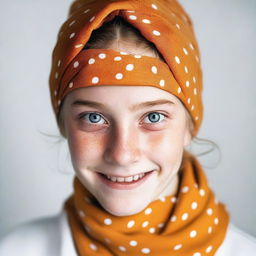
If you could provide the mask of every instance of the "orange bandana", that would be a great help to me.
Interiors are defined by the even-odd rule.
[[[53,53],[53,57],[52,68],[50,78],[50,85],[52,104],[57,118],[62,103],[66,94],[71,91],[77,88],[90,86],[111,85],[148,85],[156,87],[169,92],[177,96],[187,109],[191,116],[195,127],[193,137],[197,134],[200,125],[202,121],[203,109],[201,96],[202,90],[202,74],[199,57],[199,50],[190,19],[181,6],[174,0],[161,0],[147,1],[129,0],[125,1],[117,0],[113,1],[109,0],[82,0],[74,2],[70,10],[70,15],[68,19],[61,28],[56,46]],[[116,15],[121,16],[139,30],[146,39],[154,43],[158,50],[164,58],[166,63],[152,58],[144,57],[140,59],[122,56],[124,60],[113,59],[115,52],[107,51],[110,55],[105,58],[105,51],[98,51],[98,49],[83,50],[90,37],[92,31],[114,18]],[[104,71],[104,76],[100,74]],[[109,68],[112,72],[108,73]]]
[[[76,247],[78,254],[82,256],[93,255],[109,256],[116,255],[127,255],[131,256],[140,255],[162,256],[179,255],[201,256],[206,255],[213,256],[224,239],[229,221],[229,214],[225,208],[224,204],[218,202],[208,184],[202,168],[198,161],[194,156],[190,155],[190,159],[185,162],[184,167],[180,171],[180,181],[178,190],[176,194],[160,198],[152,202],[142,211],[137,214],[129,216],[114,216],[103,209],[92,194],[83,186],[76,177],[74,181],[74,195],[70,196],[65,203],[65,208],[68,212],[69,220]]]

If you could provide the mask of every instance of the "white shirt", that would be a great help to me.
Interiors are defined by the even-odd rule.
[[[74,245],[66,213],[63,209],[59,214],[27,222],[18,226],[8,233],[0,242],[0,256],[77,256]],[[256,256],[256,238],[244,232],[231,223],[229,224],[225,239],[215,255],[216,256]]]

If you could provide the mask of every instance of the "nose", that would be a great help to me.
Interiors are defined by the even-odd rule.
[[[138,134],[137,134],[135,129],[133,129],[126,127],[120,127],[122,128],[117,128],[112,131],[109,139],[108,144],[104,153],[104,158],[106,162],[117,165],[124,166],[128,166],[138,161],[140,156],[140,151],[139,147]]]

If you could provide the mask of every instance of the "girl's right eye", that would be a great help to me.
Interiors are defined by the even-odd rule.
[[[81,113],[83,114],[79,115],[79,119],[84,120],[87,122],[94,124],[104,124],[104,120],[101,115],[94,112],[90,113]],[[103,123],[100,123],[99,120],[102,119],[103,121]]]

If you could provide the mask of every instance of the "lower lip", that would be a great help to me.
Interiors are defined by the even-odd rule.
[[[151,172],[147,172],[142,178],[137,180],[138,181],[128,182],[130,183],[122,182],[114,182],[105,177],[105,175],[98,173],[97,172],[98,176],[103,183],[104,184],[113,189],[126,190],[130,190],[135,188],[139,186],[151,177],[151,175],[156,171],[149,171]]]

